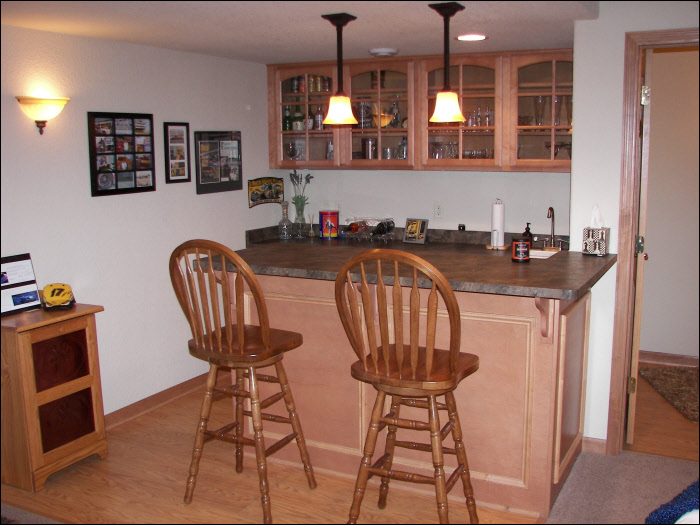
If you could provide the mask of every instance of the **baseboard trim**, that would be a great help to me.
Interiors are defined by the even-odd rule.
[[[607,440],[602,439],[590,438],[584,437],[582,443],[582,452],[586,452],[591,453],[605,455],[607,452]]]
[[[189,393],[197,389],[203,388],[206,384],[207,375],[206,373],[157,393],[144,399],[108,414],[105,417],[105,425],[107,431],[121,424],[140,416]]]
[[[658,352],[640,351],[639,356],[639,363],[642,364],[654,365],[673,366],[698,367],[699,361],[698,357],[674,354],[670,354]]]

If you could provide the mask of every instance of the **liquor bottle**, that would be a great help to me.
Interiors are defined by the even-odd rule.
[[[289,201],[281,201],[282,211],[282,220],[278,223],[279,237],[282,239],[292,239],[292,232],[293,224],[288,216],[288,211]]]
[[[395,224],[391,219],[386,221],[382,221],[377,224],[371,234],[373,236],[377,235],[381,235],[389,233],[393,231]]]
[[[311,130],[315,129],[314,128],[314,115],[311,108],[311,104],[308,107],[308,112],[306,122],[306,129]]]
[[[285,106],[284,111],[284,115],[282,121],[282,127],[283,131],[290,131],[293,129],[292,126],[292,120],[290,114],[290,108],[289,106]]]
[[[292,117],[292,129],[295,131],[303,131],[305,128],[305,120],[301,112],[299,104],[295,105],[295,111]]]
[[[319,130],[323,130],[324,128],[323,123],[324,117],[321,105],[318,105],[316,111],[316,113],[314,118],[315,120],[314,129]]]
[[[366,230],[366,222],[364,221],[356,221],[358,222],[353,222],[348,226],[348,230],[346,230],[350,233],[355,233]]]

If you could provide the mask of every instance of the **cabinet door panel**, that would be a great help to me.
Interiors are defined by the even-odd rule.
[[[34,368],[36,391],[40,392],[89,374],[88,348],[85,330],[80,330],[32,344],[32,353]]]
[[[94,431],[95,427],[91,389],[89,388],[50,402],[40,406],[38,410],[41,433],[42,446],[44,454],[52,450],[77,439]]]

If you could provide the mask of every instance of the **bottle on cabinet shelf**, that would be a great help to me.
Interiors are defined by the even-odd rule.
[[[297,104],[295,108],[295,111],[292,117],[292,129],[295,131],[303,131],[305,128],[305,120],[301,112],[300,106]]]
[[[282,120],[282,127],[283,131],[290,131],[293,129],[292,126],[292,121],[290,113],[290,106],[285,106],[284,110],[284,114]]]
[[[323,130],[324,128],[323,122],[324,118],[324,117],[321,105],[318,105],[316,109],[316,113],[314,117],[314,129],[319,130]]]
[[[306,129],[309,130],[313,130],[314,128],[315,117],[313,112],[312,111],[311,105],[308,106],[308,111],[306,121]]]

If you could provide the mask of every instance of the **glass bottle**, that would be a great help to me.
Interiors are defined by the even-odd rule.
[[[278,226],[279,230],[279,235],[280,239],[292,239],[292,234],[293,224],[288,215],[288,211],[289,201],[281,201],[282,211],[282,220],[280,221]]]
[[[295,105],[295,111],[292,117],[292,129],[295,131],[303,131],[305,128],[305,120],[301,112],[299,104]]]
[[[293,129],[292,126],[292,120],[290,114],[290,106],[285,106],[284,111],[284,115],[282,121],[282,127],[283,131],[290,131]]]
[[[311,105],[309,105],[308,108],[308,112],[306,122],[306,129],[311,130],[315,129],[314,128],[314,122],[315,122],[314,118],[314,114],[312,111]]]
[[[321,105],[317,105],[316,113],[314,119],[315,120],[314,129],[319,130],[323,130],[324,127],[323,124],[324,117]]]

